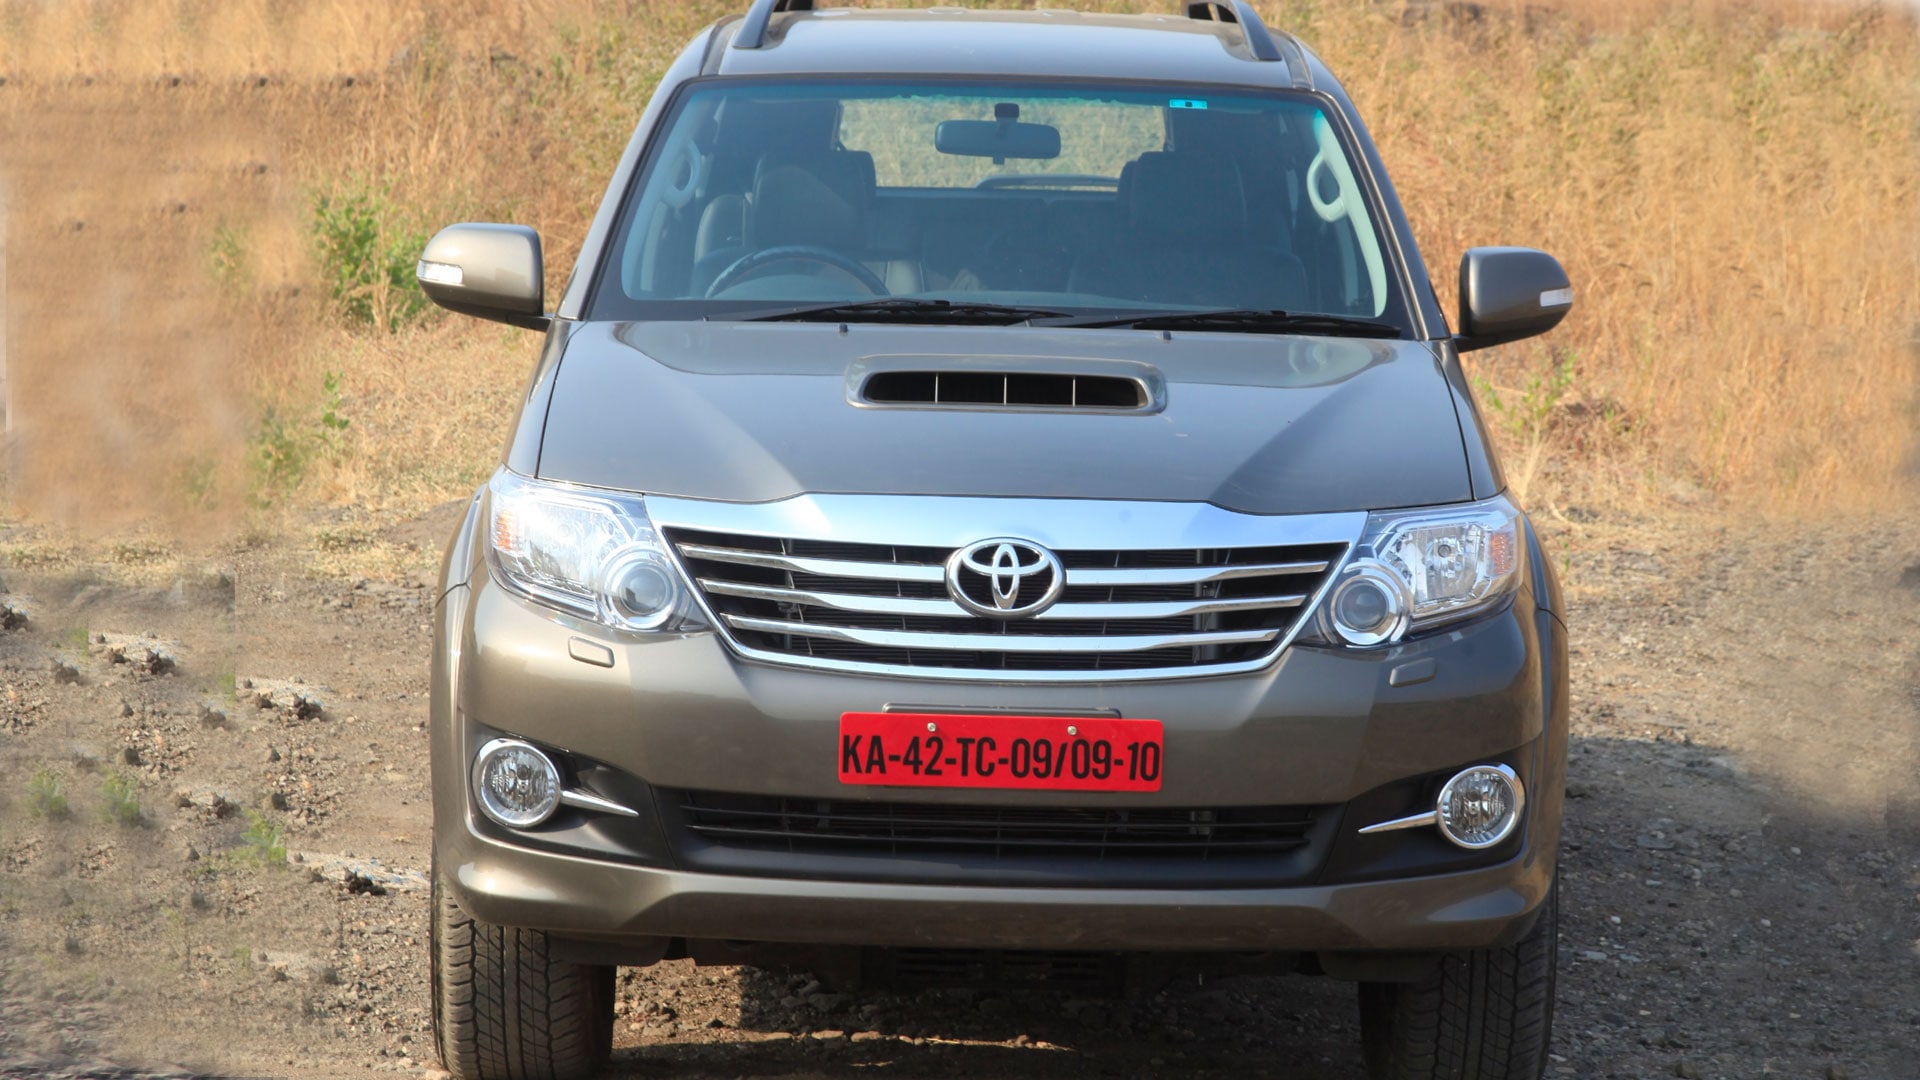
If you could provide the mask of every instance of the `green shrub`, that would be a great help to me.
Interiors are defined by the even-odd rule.
[[[343,401],[341,372],[328,371],[323,374],[323,395],[322,410],[318,420],[321,437],[331,444],[336,438],[350,426],[350,419],[341,414]]]
[[[222,219],[216,226],[208,248],[207,259],[208,270],[216,283],[225,293],[236,294],[243,292],[251,282],[251,270],[246,251],[246,232],[241,228],[230,225]]]
[[[318,414],[309,423],[291,419],[274,406],[265,406],[255,428],[249,450],[255,502],[263,505],[272,501],[273,496],[297,488],[306,475],[316,453],[338,458],[344,451],[342,437],[352,422],[345,416],[342,374],[328,370],[323,377],[322,398]]]
[[[428,237],[407,223],[385,190],[351,179],[330,191],[317,191],[313,197],[314,243],[324,284],[340,315],[351,324],[394,331],[427,310],[428,302],[414,278],[415,266]]]
[[[257,811],[248,811],[249,826],[242,835],[243,849],[238,854],[247,859],[267,866],[284,866],[287,860],[282,828]]]
[[[28,793],[34,812],[41,817],[51,820],[67,817],[68,804],[61,778],[43,766],[35,771],[28,781]]]
[[[251,440],[249,456],[257,499],[267,501],[273,493],[288,491],[296,488],[304,477],[308,466],[309,440],[294,425],[290,425],[277,409],[269,405],[263,411]]]
[[[108,821],[124,825],[138,824],[141,820],[137,783],[133,778],[122,774],[114,773],[106,776],[103,782],[104,810]]]

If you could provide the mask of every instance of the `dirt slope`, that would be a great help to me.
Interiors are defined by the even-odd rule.
[[[426,993],[426,637],[434,540],[451,523],[447,510],[382,534],[418,572],[400,580],[351,581],[314,573],[310,552],[274,543],[219,552],[210,569],[159,574],[122,562],[4,572],[28,624],[0,634],[0,828],[0,1075],[79,1074],[107,1063],[156,1069],[315,1076],[431,1069]],[[1920,790],[1915,780],[1920,527],[1911,518],[1856,531],[1647,522],[1553,523],[1573,598],[1575,722],[1555,1069],[1563,1076],[1843,1077],[1905,1080],[1920,1073]],[[622,975],[615,1076],[837,1076],[863,1066],[902,1076],[1204,1075],[1345,1078],[1361,1075],[1349,988],[1303,979],[1228,980],[1132,1001],[1071,992],[835,996],[806,975],[670,965]],[[132,778],[141,810],[136,825],[109,820],[108,776]],[[42,816],[27,782],[38,771],[59,779],[67,816]],[[290,863],[266,866],[272,841],[253,821],[279,825]],[[0,529],[9,551],[35,551],[37,532]]]

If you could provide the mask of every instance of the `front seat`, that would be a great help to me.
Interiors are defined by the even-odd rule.
[[[751,190],[737,212],[731,204],[724,209],[729,217],[738,212],[738,226],[729,228],[717,221],[709,239],[715,240],[737,230],[739,238],[734,244],[711,243],[696,261],[693,286],[696,295],[701,294],[724,269],[745,254],[774,247],[797,246],[824,248],[856,259],[864,255],[868,245],[868,229],[875,190],[875,174],[871,156],[865,152],[840,150],[814,154],[781,153],[764,155],[757,165]],[[702,219],[703,233],[709,223]]]
[[[1069,277],[1070,291],[1158,306],[1201,305],[1211,307],[1284,308],[1305,298],[1304,274],[1296,258],[1258,244],[1251,230],[1239,174],[1231,158],[1216,153],[1145,152],[1132,165],[1126,181],[1126,230],[1114,249],[1081,257]]]

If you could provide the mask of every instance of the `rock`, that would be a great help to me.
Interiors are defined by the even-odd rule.
[[[825,1029],[821,1030],[817,1030],[811,1033],[811,1038],[822,1041],[835,1040],[840,1039],[845,1037],[845,1033],[837,1029]]]
[[[289,851],[288,862],[308,865],[310,878],[315,881],[327,880],[337,883],[350,892],[368,891],[364,886],[357,891],[350,883],[357,877],[385,891],[370,893],[376,895],[427,890],[430,884],[426,874],[418,870],[385,867],[378,859],[358,859],[349,854],[328,854],[309,851]]]
[[[1842,1064],[1835,1063],[1829,1065],[1824,1074],[1827,1080],[1848,1080],[1849,1074],[1846,1068]]]
[[[160,640],[150,635],[138,637],[103,632],[95,634],[88,648],[91,654],[115,665],[126,664],[137,672],[149,675],[161,675],[177,670],[178,643]]]
[[[269,746],[267,751],[266,758],[267,762],[271,763],[280,761],[282,756],[279,750],[275,747]]]
[[[271,808],[278,811],[285,811],[289,809],[289,801],[285,792],[279,791],[274,791],[270,794],[268,802]]]
[[[1675,1064],[1674,1075],[1685,1080],[1701,1080],[1702,1074],[1698,1067],[1689,1061],[1683,1060]]]
[[[0,602],[0,631],[12,631],[26,628],[30,622],[25,610],[14,601]]]
[[[347,893],[354,895],[367,895],[383,897],[388,895],[388,890],[383,884],[358,872],[349,870],[343,883]]]
[[[81,680],[80,672],[77,667],[60,658],[55,657],[50,663],[50,671],[55,684],[78,684]]]
[[[189,807],[197,810],[204,816],[216,819],[225,818],[232,814],[236,807],[236,803],[223,792],[203,791],[188,793],[180,804],[184,808]]]
[[[138,747],[129,745],[123,748],[122,755],[123,762],[130,766],[140,766],[144,764],[144,760]]]
[[[850,1036],[850,1040],[855,1043],[863,1043],[881,1040],[885,1037],[880,1032],[871,1030],[864,1030],[855,1033]]]
[[[321,718],[325,712],[324,704],[314,691],[297,680],[288,681],[250,678],[236,681],[236,700],[263,710],[277,711],[286,720],[307,720]]]
[[[199,706],[198,717],[200,725],[207,728],[228,728],[228,716],[224,711],[210,704],[203,703]]]

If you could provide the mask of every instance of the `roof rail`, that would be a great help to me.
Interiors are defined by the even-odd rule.
[[[757,49],[764,46],[768,28],[773,14],[791,11],[810,11],[814,8],[813,0],[754,0],[732,42],[732,47],[743,49]]]
[[[1185,6],[1187,17],[1195,20],[1233,23],[1240,26],[1249,50],[1257,61],[1281,61],[1284,57],[1257,12],[1247,0],[1189,0]]]

